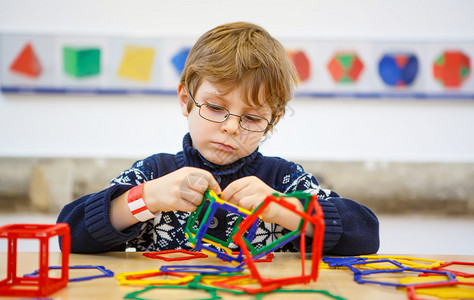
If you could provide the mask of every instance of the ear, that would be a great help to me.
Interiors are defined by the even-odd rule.
[[[275,126],[279,121],[282,116],[282,113],[281,113],[277,115],[273,123],[273,126]]]
[[[188,96],[187,92],[184,87],[180,84],[178,87],[178,97],[181,109],[182,115],[186,117],[190,114],[189,113],[187,108],[189,99]]]

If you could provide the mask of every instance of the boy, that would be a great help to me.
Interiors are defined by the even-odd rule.
[[[160,153],[139,161],[111,182],[111,186],[103,191],[82,197],[64,207],[57,221],[69,223],[71,230],[71,251],[88,253],[123,250],[128,246],[140,251],[160,251],[168,249],[191,248],[184,234],[187,217],[201,203],[205,189],[213,189],[224,200],[250,210],[254,209],[269,195],[276,192],[287,193],[298,190],[318,194],[325,221],[324,252],[339,255],[353,255],[375,253],[379,248],[378,219],[369,209],[351,200],[341,198],[334,192],[321,190],[314,175],[305,172],[301,166],[277,157],[264,157],[258,151],[259,143],[284,114],[287,102],[291,99],[297,80],[294,68],[283,47],[261,27],[246,23],[231,23],[214,28],[200,37],[190,52],[178,88],[178,97],[182,113],[188,119],[189,129],[183,140],[183,150],[175,155]],[[295,230],[300,220],[297,216],[274,204],[263,215],[253,244],[257,249],[270,243],[288,230]],[[218,210],[210,224],[208,233],[225,241],[238,217],[234,214]],[[299,241],[284,245],[280,251],[297,251]],[[302,210],[304,204],[297,198],[289,200]]]

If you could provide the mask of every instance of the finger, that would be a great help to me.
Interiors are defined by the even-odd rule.
[[[195,172],[190,175],[194,178],[191,181],[194,183],[191,188],[203,194],[208,188],[214,190],[217,194],[221,193],[221,189],[219,185],[211,173],[208,172],[203,170],[199,170],[202,172]]]
[[[189,187],[189,188],[181,190],[180,193],[180,197],[182,201],[185,201],[194,205],[195,206],[201,204],[203,198],[203,194],[199,191],[197,191]]]
[[[212,190],[217,194],[219,194],[222,192],[219,184],[214,177],[210,172],[205,172],[205,177],[207,181],[207,187]]]
[[[196,210],[197,206],[190,202],[186,200],[182,200],[184,201],[180,201],[176,210],[182,211],[185,212],[192,212]]]
[[[220,197],[224,200],[234,204],[238,204],[240,200],[243,196],[241,195],[245,194],[244,190],[249,186],[249,181],[244,178],[231,182],[226,188],[225,188]]]

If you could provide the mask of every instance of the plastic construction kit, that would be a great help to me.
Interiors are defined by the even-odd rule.
[[[301,192],[295,192],[284,196],[274,195],[268,196],[256,210],[241,223],[238,230],[234,236],[234,243],[239,246],[246,258],[246,263],[252,274],[259,281],[262,286],[269,285],[284,285],[302,283],[307,283],[317,280],[319,262],[321,259],[325,224],[322,210],[317,200],[317,195],[312,195]],[[295,214],[302,218],[297,229],[283,236],[266,246],[259,249],[255,249],[247,238],[243,235],[252,225],[267,207],[273,203],[279,205],[291,211]],[[300,238],[301,276],[296,276],[276,279],[270,278],[263,278],[260,274],[255,264],[255,259],[280,247],[284,244],[298,237]],[[305,234],[308,224],[313,225],[313,233],[311,249],[311,269],[308,275],[305,270],[306,242],[307,238]],[[303,212],[296,209],[294,205],[285,199],[291,197],[306,199]]]
[[[236,267],[230,267],[214,265],[165,265],[160,268],[160,271],[165,272],[176,272],[191,273],[195,274],[197,273],[201,274],[214,275],[223,273],[227,273],[242,272],[244,268]]]
[[[168,285],[166,286],[149,286],[141,290],[132,292],[125,295],[123,299],[145,300],[149,300],[149,298],[145,298],[139,295],[153,290],[156,289],[189,289],[189,287],[187,286],[172,285]],[[222,299],[221,297],[217,295],[216,291],[211,289],[201,289],[207,292],[210,296],[209,298],[205,298],[200,300],[215,300]]]
[[[344,267],[350,269],[354,274],[354,281],[363,284],[376,284],[380,285],[406,289],[409,300],[423,300],[416,295],[421,294],[439,298],[440,299],[474,299],[474,281],[470,278],[473,274],[459,271],[452,271],[444,268],[453,265],[474,266],[474,262],[461,262],[457,261],[445,262],[428,259],[398,256],[375,256],[345,257],[327,257],[322,260],[330,267],[337,268]],[[417,277],[409,276],[401,277],[398,282],[390,282],[379,280],[362,278],[365,276],[379,274],[403,274],[405,272],[410,274],[419,273]],[[409,266],[417,266],[420,268],[414,268]],[[364,271],[359,267],[364,266]],[[380,265],[387,262],[389,264]],[[389,278],[394,279],[393,275]]]
[[[250,211],[222,200],[213,190],[207,190],[204,195],[204,199],[194,212],[190,215],[185,229],[185,233],[190,243],[195,249],[234,264],[240,264],[243,260],[242,253],[234,254],[233,253],[229,246],[239,227],[238,226],[244,218],[252,214]],[[235,225],[227,240],[222,240],[206,233],[214,215],[219,208],[238,215]],[[254,238],[256,233],[258,220],[255,220],[248,228],[247,238],[251,240]],[[198,218],[206,205],[206,203],[209,203],[199,226],[195,225],[199,222]],[[207,243],[215,247],[214,248],[206,245],[203,243]],[[241,234],[245,234],[245,231],[240,233]],[[223,250],[224,252],[220,251],[219,249]]]
[[[68,225],[64,223],[52,224],[54,225],[40,224],[17,224],[7,225],[0,227],[0,238],[8,238],[8,254],[7,258],[8,262],[7,267],[6,278],[0,281],[0,295],[31,297],[41,297],[46,296],[66,286],[68,282],[69,261],[70,247],[70,230]],[[35,239],[39,240],[39,272],[37,277],[17,276],[17,245],[18,239]],[[61,267],[61,276],[58,278],[49,277],[49,239],[55,236],[62,236],[61,245],[62,250]]]
[[[177,249],[175,250],[166,250],[158,252],[145,252],[142,254],[146,257],[156,259],[160,259],[166,261],[180,261],[193,259],[198,258],[205,258],[209,257],[205,253],[189,251],[184,249]],[[177,253],[181,253],[185,254],[185,256],[175,257],[167,257],[164,255],[169,254],[174,254]]]
[[[80,270],[89,269],[94,269],[99,270],[103,274],[87,276],[72,278],[69,279],[69,282],[73,282],[90,280],[100,278],[109,277],[113,277],[114,273],[110,270],[107,269],[103,266],[81,265],[76,265],[72,266],[69,266],[69,269],[82,269]],[[23,275],[26,277],[33,277],[38,275],[39,270],[37,270],[32,273]],[[54,270],[61,269],[61,267],[59,266],[50,266],[49,268],[50,270]]]
[[[186,283],[192,281],[195,275],[184,274],[172,272],[166,272],[159,270],[144,270],[146,271],[120,273],[116,277],[118,283],[122,285],[178,285]],[[145,278],[156,277],[161,276],[166,277],[163,279],[147,279]],[[177,277],[174,279],[169,279],[170,276]]]

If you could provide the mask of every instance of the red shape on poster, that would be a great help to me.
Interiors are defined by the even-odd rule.
[[[444,87],[451,88],[459,88],[469,75],[471,70],[470,59],[467,55],[460,51],[445,51],[437,58],[433,65],[433,74],[434,78],[438,80]]]
[[[298,51],[287,51],[287,53],[294,65],[298,75],[300,82],[304,82],[308,80],[311,76],[310,71],[310,62],[308,58],[304,52],[300,50],[296,50]]]
[[[22,50],[15,59],[10,66],[10,70],[30,77],[37,78],[41,74],[42,68],[38,58],[35,53],[31,44],[27,43]]]
[[[353,83],[357,81],[364,67],[364,65],[358,55],[354,52],[336,52],[331,58],[327,65],[328,70],[331,76],[336,83]]]

